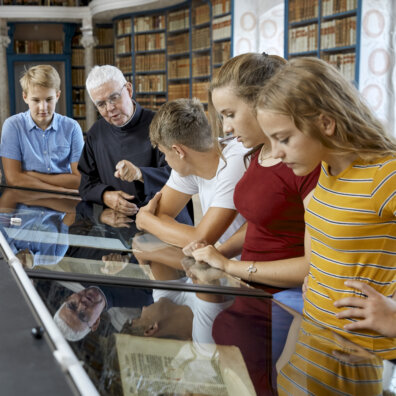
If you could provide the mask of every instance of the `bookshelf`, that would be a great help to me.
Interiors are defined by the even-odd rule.
[[[115,63],[123,72],[128,80],[134,83],[134,93],[136,100],[145,107],[155,110],[166,101],[181,98],[198,97],[205,106],[208,101],[208,85],[215,67],[220,67],[225,61],[231,57],[231,36],[232,0],[190,0],[176,6],[143,13],[125,15],[114,19],[115,43]]]
[[[42,6],[63,6],[70,7],[87,6],[91,0],[0,0],[0,5],[19,5]]]
[[[190,88],[191,65],[191,22],[190,6],[185,4],[184,8],[169,11],[167,17],[167,51],[168,73],[168,92],[167,100],[173,100],[179,98],[186,98],[190,97],[191,87]]]
[[[164,14],[154,14],[148,15],[137,15],[132,18],[133,30],[133,39],[134,65],[133,79],[136,99],[145,107],[156,109],[166,101],[166,91],[167,87],[166,76],[166,18]]]
[[[212,65],[213,69],[217,69],[228,59],[232,56],[231,44],[232,28],[232,5],[231,1],[223,0],[212,0],[212,38],[213,46]]]
[[[191,43],[192,59],[192,91],[191,96],[196,97],[206,106],[208,102],[208,82],[210,81],[212,72],[212,61],[211,38],[212,30],[211,21],[212,11],[209,3],[208,2],[196,0],[192,3],[192,7],[191,11],[192,15]]]
[[[343,75],[358,86],[359,82],[360,27],[361,15],[361,0],[314,0],[310,1],[300,0],[285,0],[285,59],[300,56],[314,56],[323,59],[338,68]]]
[[[19,82],[19,78],[26,68],[39,64],[50,64],[57,70],[61,78],[61,89],[62,93],[57,105],[57,112],[72,117],[72,92],[69,87],[71,86],[71,47],[72,38],[75,30],[75,24],[69,23],[21,22],[22,23],[10,22],[8,24],[9,29],[8,33],[11,40],[10,44],[7,48],[7,66],[10,85],[10,113],[13,114],[26,110],[27,106],[22,99],[22,92]]]
[[[72,39],[71,73],[72,85],[72,99],[73,117],[80,125],[83,131],[86,131],[85,118],[85,97],[84,99],[85,91],[85,83],[84,52],[84,48],[80,45],[80,41],[82,34],[79,27],[78,27],[75,34]]]
[[[85,88],[85,76],[84,53],[84,49],[80,42],[82,35],[80,28],[80,26],[78,26],[72,40],[71,70],[72,90],[72,100],[73,118],[78,121],[84,133],[87,131],[86,119]],[[94,35],[97,39],[98,43],[94,50],[94,65],[114,64],[114,60],[113,25],[106,24],[108,25],[97,25],[94,30]]]

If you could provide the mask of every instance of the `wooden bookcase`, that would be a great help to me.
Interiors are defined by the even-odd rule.
[[[212,57],[213,63],[213,69],[219,68],[224,62],[232,56],[231,42],[232,30],[232,5],[231,1],[217,0],[212,0],[212,27],[213,35],[212,33],[213,51]]]
[[[129,80],[133,82],[135,91],[135,98],[145,107],[155,110],[166,101],[181,98],[197,97],[206,105],[208,100],[207,86],[214,70],[231,57],[231,40],[232,0],[190,0],[176,6],[149,12],[132,14],[114,19],[115,41],[115,62]]]
[[[145,107],[155,110],[166,101],[178,98],[198,97],[206,106],[208,99],[208,83],[216,69],[231,57],[232,28],[231,28],[233,0],[188,0],[175,6],[125,15],[114,18],[111,25],[98,25],[94,34],[100,42],[94,49],[96,64],[114,64],[120,68],[134,87],[134,97]],[[26,32],[31,32],[31,26],[25,30],[21,29],[22,22],[10,23],[9,36],[13,42],[7,47],[7,57],[10,86],[10,110],[13,115],[19,108],[16,98],[22,95],[18,91],[19,69],[23,64],[51,63],[59,69],[62,79],[62,97],[59,103],[63,114],[75,118],[86,132],[85,115],[85,87],[84,48],[80,45],[81,33],[76,23],[60,23],[26,22],[26,24],[43,25],[58,25],[56,34],[49,33],[41,38],[26,37]],[[56,5],[70,6],[87,5],[90,1],[76,0],[37,0],[34,5]],[[21,5],[34,4],[27,0],[0,0],[1,5]]]
[[[55,67],[60,75],[61,79],[61,89],[62,93],[57,106],[57,112],[72,117],[72,90],[68,87],[71,87],[71,43],[75,28],[75,24],[64,23],[24,22],[18,23],[10,22],[8,24],[11,43],[7,48],[7,62],[8,74],[10,85],[10,113],[13,114],[26,110],[28,108],[22,100],[22,92],[19,82],[19,78],[26,68],[39,64],[49,64]],[[25,35],[28,30],[29,34]]]
[[[85,79],[84,56],[84,48],[80,44],[80,40],[82,36],[79,25],[75,34],[72,39],[71,73],[72,85],[72,98],[73,114],[73,118],[78,121],[83,131],[86,131],[85,118]]]
[[[136,99],[145,107],[156,109],[166,100],[166,19],[165,15],[155,13],[148,15],[137,15],[132,18],[133,28],[133,38],[131,39],[134,64],[134,71],[132,80],[134,84],[135,94]],[[128,57],[123,59],[130,59],[129,55]]]
[[[73,118],[78,121],[83,131],[86,132],[86,121],[85,96],[85,81],[84,48],[80,44],[82,34],[80,30],[80,26],[78,26],[72,40],[71,71]],[[98,43],[94,50],[94,61],[95,65],[114,64],[114,44],[113,39],[114,35],[113,30],[113,25],[108,24],[106,25],[97,25],[94,30],[94,36],[98,39]]]
[[[300,0],[286,0],[285,5],[285,59],[300,56],[314,56],[325,60],[339,69],[345,77],[354,82],[358,87],[359,81],[360,28],[361,18],[361,0],[314,0],[310,1]]]
[[[0,5],[18,5],[41,6],[67,6],[71,7],[82,6],[87,6],[91,0],[0,0]]]

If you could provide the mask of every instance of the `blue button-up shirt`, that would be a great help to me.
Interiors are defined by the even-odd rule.
[[[14,254],[22,250],[27,249],[33,254],[34,262],[34,266],[39,265],[46,265],[57,264],[64,256],[69,246],[68,232],[69,228],[63,221],[66,213],[42,207],[34,206],[30,207],[19,203],[15,211],[8,213],[0,213],[0,229],[7,241]],[[21,219],[21,224],[17,225],[12,225],[11,220],[13,216]]]
[[[2,157],[8,158],[20,161],[23,170],[50,174],[65,173],[71,173],[71,169],[70,164],[79,160],[84,143],[81,129],[77,121],[65,116],[55,113],[52,122],[46,130],[43,130],[36,125],[32,118],[29,109],[28,111],[14,115],[5,120],[2,130],[0,153]]]

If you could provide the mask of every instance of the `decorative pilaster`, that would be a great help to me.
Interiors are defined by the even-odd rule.
[[[8,83],[7,60],[6,49],[11,41],[7,33],[8,29],[6,20],[0,18],[0,88],[0,128],[3,123],[10,115],[9,92]]]
[[[84,57],[85,75],[85,79],[87,78],[88,74],[94,65],[94,48],[97,44],[97,38],[93,34],[93,29],[92,22],[91,18],[85,18],[83,21],[83,25],[81,29],[82,33],[82,37],[80,43],[84,48]],[[87,90],[85,90],[86,119],[86,130],[88,130],[96,120],[96,112],[95,107],[90,98]]]

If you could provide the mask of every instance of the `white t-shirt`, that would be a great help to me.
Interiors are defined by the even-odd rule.
[[[246,169],[243,158],[247,151],[242,144],[233,139],[225,147],[222,152],[227,164],[220,157],[218,168],[215,177],[209,180],[193,175],[182,177],[176,171],[172,170],[170,177],[166,184],[169,187],[177,191],[190,195],[199,194],[203,215],[207,212],[210,207],[215,207],[231,209],[235,209],[233,198],[235,187],[243,175]],[[219,242],[222,243],[238,230],[245,221],[245,220],[239,213],[234,221],[219,239]]]
[[[192,334],[192,339],[195,343],[202,344],[215,344],[212,334],[213,323],[218,314],[233,304],[234,300],[234,296],[228,295],[224,295],[224,301],[218,303],[205,301],[196,296],[196,292],[176,291],[161,289],[153,289],[153,300],[156,302],[163,297],[167,298],[177,305],[185,305],[189,307],[193,313]],[[189,278],[184,278],[186,284],[192,284],[192,280]]]

